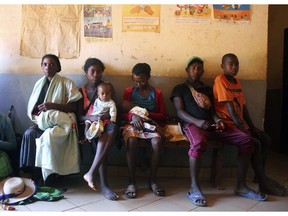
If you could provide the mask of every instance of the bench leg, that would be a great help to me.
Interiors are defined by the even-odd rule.
[[[223,158],[223,148],[217,148],[213,149],[212,161],[211,172],[210,180],[212,185],[216,187],[217,189],[221,190],[225,189],[222,186],[222,176]]]

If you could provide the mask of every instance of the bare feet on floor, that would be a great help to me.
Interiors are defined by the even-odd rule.
[[[264,182],[260,183],[259,186],[260,191],[264,192],[271,195],[280,196],[285,196],[287,193],[287,188],[283,185],[282,185],[276,181],[267,177]]]
[[[113,200],[117,200],[119,197],[116,193],[112,191],[110,187],[108,185],[104,185],[102,186],[101,187],[101,192],[106,199]]]
[[[83,178],[88,184],[88,185],[92,190],[97,191],[99,190],[97,188],[93,181],[93,177],[90,176],[86,173],[83,177]]]

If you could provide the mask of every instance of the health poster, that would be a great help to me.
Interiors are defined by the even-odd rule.
[[[250,20],[250,5],[240,4],[221,4],[217,5],[213,5],[214,17],[214,19],[223,20],[243,22],[249,22]]]
[[[159,33],[160,31],[160,5],[137,4],[135,5],[122,5],[122,31],[125,32],[154,32]]]

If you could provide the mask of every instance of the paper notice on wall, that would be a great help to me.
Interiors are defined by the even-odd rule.
[[[174,11],[174,15],[176,18],[176,22],[180,23],[201,22],[206,22],[211,20],[211,16],[212,6],[207,4],[177,4],[176,6],[176,10]]]
[[[250,9],[250,5],[240,4],[223,4],[219,5],[213,5],[214,13],[214,19],[238,22],[249,22],[250,20],[250,13],[251,13]]]
[[[122,5],[122,31],[125,32],[154,32],[159,33],[160,31],[160,5],[156,5],[152,4],[154,5]]]
[[[49,53],[54,54],[62,58],[79,58],[80,48],[81,11],[82,7],[81,5],[22,5],[22,27],[21,32],[20,55],[35,58],[42,58],[42,56]]]
[[[84,10],[83,8],[84,16],[84,37],[107,38],[112,38],[113,31],[112,26],[112,9],[111,5],[84,5]]]

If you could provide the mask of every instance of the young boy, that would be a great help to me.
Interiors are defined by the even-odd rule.
[[[251,119],[247,108],[245,104],[245,98],[239,80],[235,76],[237,75],[239,68],[239,62],[237,56],[231,53],[223,55],[221,67],[223,69],[223,73],[219,75],[215,78],[213,89],[215,110],[223,121],[226,127],[238,129],[252,136],[255,150],[251,157],[251,162],[257,178],[259,182],[260,191],[270,194],[281,196],[285,195],[286,189],[273,180],[265,176],[264,167],[268,148],[270,140],[270,137],[266,133],[255,127]]]
[[[92,122],[88,120],[85,121],[85,135],[88,140],[92,140],[95,136],[99,136],[101,134],[96,131],[94,131],[98,128],[103,128],[108,122],[112,122],[116,123],[117,110],[115,102],[111,99],[111,88],[110,84],[106,83],[102,82],[104,83],[99,84],[97,88],[97,93],[98,97],[95,101],[93,105],[94,106],[92,115],[101,115],[105,113],[109,113],[111,119],[103,122],[99,119],[98,122]],[[101,124],[99,125],[97,127],[97,124]]]

